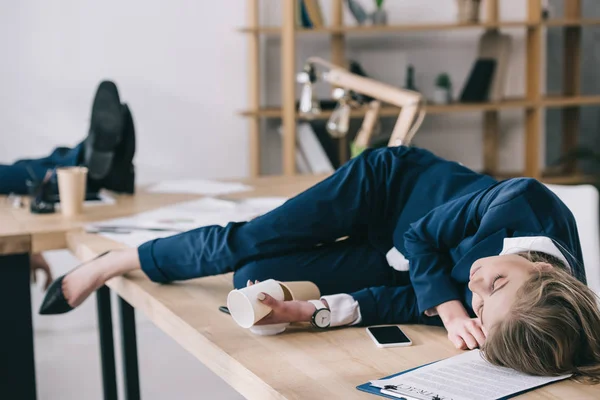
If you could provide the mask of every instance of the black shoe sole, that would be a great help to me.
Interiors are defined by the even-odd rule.
[[[122,140],[124,125],[123,117],[119,95],[116,85],[110,81],[102,81],[98,88],[93,103],[91,117],[90,130],[85,143],[85,165],[89,168],[88,175],[93,179],[102,179],[107,175],[111,168],[115,150]]]

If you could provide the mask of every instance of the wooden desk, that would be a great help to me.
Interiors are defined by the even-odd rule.
[[[91,222],[125,216],[184,201],[200,198],[200,195],[180,194],[152,194],[142,192],[134,196],[116,196],[117,205],[87,207],[83,215],[75,218],[65,219],[60,213],[44,215],[31,214],[27,208],[13,208],[6,200],[6,196],[0,196],[0,302],[2,309],[0,316],[0,399],[8,392],[17,400],[35,399],[36,394],[30,290],[29,254],[42,251],[67,248],[67,233],[81,231],[86,224]],[[106,287],[98,291],[97,297],[103,368],[105,398],[116,398],[116,388],[109,291]],[[244,181],[254,187],[253,191],[231,197],[272,195],[273,196],[289,196],[295,194],[321,180],[323,176],[307,176],[290,179],[286,177],[264,177]],[[127,304],[121,304],[121,315],[127,322],[134,311],[129,309]]]
[[[403,326],[414,341],[413,347],[381,349],[375,347],[362,328],[335,329],[319,332],[305,325],[292,327],[282,334],[274,337],[260,337],[238,327],[229,316],[218,311],[218,306],[225,304],[227,294],[232,287],[231,275],[216,276],[167,285],[159,285],[151,282],[140,272],[110,280],[106,285],[126,301],[121,301],[122,333],[125,345],[124,352],[126,390],[130,399],[136,398],[138,381],[135,347],[135,328],[131,306],[145,313],[150,320],[248,399],[270,399],[375,398],[354,389],[356,385],[409,368],[459,353],[446,338],[443,328],[419,326]],[[567,381],[552,385],[519,397],[530,399],[569,399],[600,398],[600,387],[586,386]],[[90,259],[103,251],[122,246],[104,238],[74,230],[63,236],[66,245],[82,260]],[[292,195],[313,183],[310,179],[302,178],[298,180],[264,178],[255,183],[256,191],[236,196],[246,197],[256,195]],[[142,203],[147,201],[155,206],[161,205],[158,196],[141,195],[127,201]],[[104,331],[103,339],[112,341],[111,335]]]

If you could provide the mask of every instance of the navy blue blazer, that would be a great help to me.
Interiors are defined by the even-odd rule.
[[[471,303],[472,294],[467,287],[471,265],[479,258],[497,255],[501,252],[504,238],[528,236],[546,236],[553,240],[569,262],[575,277],[585,283],[583,260],[575,220],[571,212],[555,194],[534,178],[517,178],[498,182],[491,178],[474,172],[456,163],[441,159],[426,150],[412,148],[405,150],[404,157],[421,166],[415,179],[403,178],[403,182],[413,182],[403,191],[410,190],[410,196],[405,197],[395,221],[393,244],[409,261],[409,273],[415,299],[408,298],[404,287],[383,287],[367,289],[351,294],[360,303],[361,324],[368,325],[382,321],[440,323],[423,317],[423,312],[447,301],[461,300],[472,316]],[[397,173],[410,173],[411,168]],[[400,297],[404,304],[396,304]]]

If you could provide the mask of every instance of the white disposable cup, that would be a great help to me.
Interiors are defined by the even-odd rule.
[[[257,322],[266,316],[271,312],[271,308],[263,304],[257,297],[261,293],[265,293],[277,300],[284,301],[284,292],[278,281],[270,279],[247,287],[242,289],[234,290],[229,293],[227,300],[227,306],[232,317],[237,324],[244,328],[250,328]]]
[[[62,214],[67,217],[71,217],[81,214],[83,210],[83,205],[85,197],[88,168],[82,167],[65,167],[56,169],[57,174],[59,191],[60,206]]]

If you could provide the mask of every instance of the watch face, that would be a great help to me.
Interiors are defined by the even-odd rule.
[[[331,319],[331,314],[330,310],[326,309],[320,309],[318,311],[314,317],[314,321],[316,326],[320,328],[325,328],[329,327]]]

